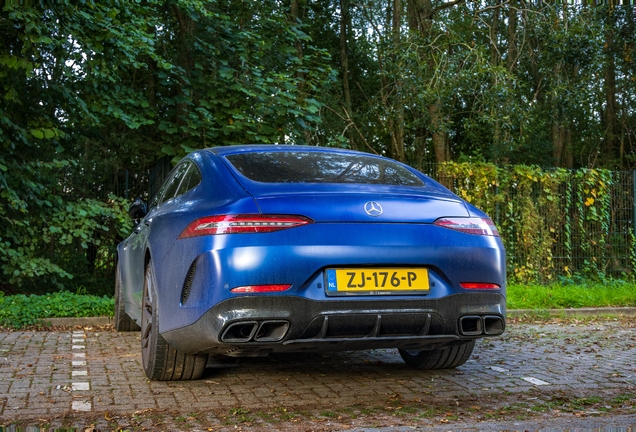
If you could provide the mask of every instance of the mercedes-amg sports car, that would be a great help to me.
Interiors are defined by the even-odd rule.
[[[454,368],[468,361],[477,338],[499,335],[505,331],[505,252],[496,227],[488,216],[422,173],[391,159],[360,152],[329,148],[281,145],[224,146],[192,152],[177,164],[147,206],[140,198],[131,205],[130,214],[138,223],[132,235],[119,244],[115,296],[115,324],[117,331],[141,330],[142,360],[147,377],[156,380],[180,380],[201,378],[209,358],[256,356],[289,352],[312,352],[396,348],[407,364],[420,369]]]

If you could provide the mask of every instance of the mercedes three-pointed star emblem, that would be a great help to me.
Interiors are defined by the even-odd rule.
[[[379,203],[372,201],[370,201],[365,204],[364,208],[366,213],[371,216],[379,216],[381,215],[383,211],[382,207]]]

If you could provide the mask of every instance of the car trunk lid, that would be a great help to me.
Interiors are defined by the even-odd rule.
[[[457,199],[421,194],[353,193],[285,193],[287,194],[253,196],[263,214],[294,214],[306,216],[317,222],[366,222],[397,223],[401,222],[414,223],[431,223],[441,217],[465,217],[470,216],[463,202]]]

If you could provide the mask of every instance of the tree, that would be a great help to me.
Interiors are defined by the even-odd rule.
[[[0,56],[0,75],[5,96],[0,100],[0,142],[4,150],[0,156],[0,217],[3,222],[0,232],[0,265],[10,284],[32,290],[39,286],[65,286],[98,280],[96,266],[113,273],[112,249],[131,227],[119,198],[106,199],[105,178],[121,168],[143,173],[165,153],[176,158],[196,148],[237,143],[304,142],[306,135],[319,121],[320,104],[315,98],[331,81],[331,72],[323,52],[313,47],[300,22],[292,22],[273,0],[248,5],[241,3],[189,1],[169,2],[148,1],[142,3],[108,4],[89,2],[85,4],[5,5],[0,24],[3,46]],[[300,43],[305,44],[301,53],[297,49]],[[96,200],[96,188],[102,200]]]

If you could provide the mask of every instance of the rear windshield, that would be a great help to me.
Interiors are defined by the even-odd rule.
[[[235,168],[246,177],[254,181],[269,183],[338,183],[371,184],[414,186],[424,186],[424,182],[412,172],[400,165],[390,160],[358,155],[323,152],[309,152],[295,151],[291,152],[277,151],[270,152],[250,152],[225,156]]]

